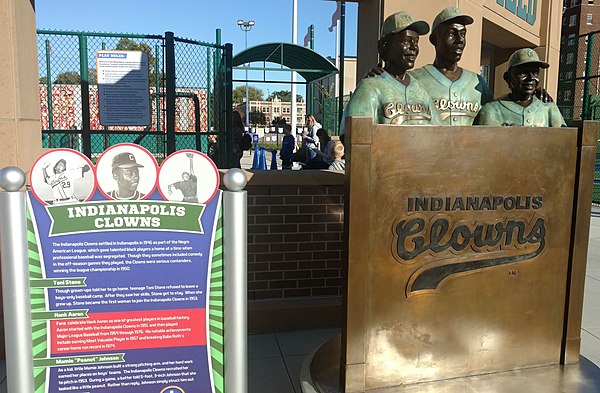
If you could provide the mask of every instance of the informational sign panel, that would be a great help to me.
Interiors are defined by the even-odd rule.
[[[78,152],[67,149],[52,150],[40,157],[31,170],[32,189],[28,197],[29,260],[34,349],[35,392],[178,393],[223,392],[223,276],[221,210],[221,196],[217,169],[208,157],[196,151],[179,151],[168,157],[159,168],[149,152],[137,145],[121,143],[105,151],[95,166]]]
[[[151,120],[150,113],[149,88],[149,72],[148,57],[146,53],[141,51],[116,51],[102,50],[97,52],[96,60],[99,102],[99,111],[100,123],[105,126],[144,126],[150,124]]]

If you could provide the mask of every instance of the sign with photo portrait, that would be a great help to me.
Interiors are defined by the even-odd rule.
[[[31,190],[28,197],[29,262],[34,349],[35,391],[52,393],[73,392],[144,393],[149,392],[223,392],[223,359],[224,355],[223,320],[223,269],[221,203],[218,170],[207,156],[196,151],[187,150],[174,153],[159,166],[151,153],[136,144],[120,144],[111,147],[98,157],[96,165],[78,152],[67,149],[49,150],[36,161],[31,171]]]

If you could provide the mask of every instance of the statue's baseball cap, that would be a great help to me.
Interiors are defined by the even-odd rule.
[[[529,64],[531,63],[535,64],[541,68],[545,69],[549,67],[549,64],[540,60],[538,54],[534,50],[529,48],[521,49],[514,52],[510,57],[508,61],[508,69],[511,69],[513,67],[525,64]]]
[[[430,28],[428,23],[420,20],[414,21],[411,15],[404,11],[400,11],[388,16],[385,20],[382,27],[381,34],[382,39],[391,34],[400,32],[407,29],[415,31],[420,35],[424,35],[429,32]]]
[[[464,25],[469,25],[474,22],[473,18],[465,14],[456,7],[447,7],[440,12],[435,18],[432,25],[432,32],[441,24],[450,21]]]
[[[122,153],[118,154],[113,158],[112,163],[112,169],[121,168],[143,167],[143,165],[137,163],[135,156],[131,153],[127,152]]]

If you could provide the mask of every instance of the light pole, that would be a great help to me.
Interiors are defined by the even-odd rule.
[[[247,49],[247,34],[252,28],[256,23],[252,20],[246,21],[240,19],[236,22],[240,28],[245,34],[245,49]],[[245,110],[246,126],[248,127],[250,126],[249,117],[249,105],[248,82],[248,73],[246,68],[245,76],[246,82],[246,99]]]

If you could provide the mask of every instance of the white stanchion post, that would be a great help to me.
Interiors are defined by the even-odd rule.
[[[4,312],[4,320],[6,351],[7,393],[33,393],[34,389],[33,371],[32,326],[31,322],[28,261],[26,210],[26,193],[19,191],[25,184],[25,175],[22,170],[16,167],[5,167],[0,172],[0,186],[7,192],[0,192],[0,234],[2,289]]]
[[[231,168],[223,177],[223,182],[229,191],[223,191],[223,225],[225,289],[225,392],[230,393],[247,393],[248,388],[247,319],[247,192],[243,190],[247,183],[247,177],[243,170],[236,168]]]

